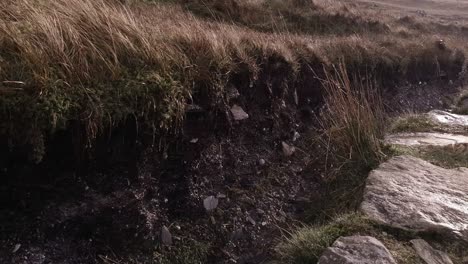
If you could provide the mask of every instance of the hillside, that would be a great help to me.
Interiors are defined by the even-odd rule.
[[[245,263],[298,262],[284,246],[298,228],[307,224],[334,224],[334,216],[355,211],[360,203],[367,173],[392,155],[381,142],[395,117],[408,112],[418,113],[453,107],[463,88],[466,75],[468,30],[467,1],[396,1],[258,0],[2,0],[0,4],[0,176],[0,263]],[[301,263],[314,263],[316,256]]]

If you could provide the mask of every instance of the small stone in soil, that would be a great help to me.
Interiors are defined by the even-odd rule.
[[[255,226],[256,224],[256,222],[252,217],[248,216],[247,219],[251,224]]]
[[[231,112],[233,116],[234,120],[238,121],[242,120],[250,118],[249,117],[249,116],[240,106],[236,105],[235,105],[231,107]]]
[[[296,131],[297,132],[294,132],[293,139],[294,143],[296,141],[298,141],[296,140],[300,138],[300,134]]]
[[[167,245],[172,245],[172,236],[169,230],[166,226],[163,226],[161,230],[161,240],[162,244]]]
[[[12,252],[13,253],[15,253],[20,249],[21,245],[22,244],[16,244],[13,249]]]
[[[260,166],[264,166],[266,163],[266,161],[264,159],[260,159],[258,163]]]
[[[217,208],[219,202],[218,199],[213,196],[208,196],[210,197],[205,198],[203,202],[203,204],[206,210],[209,212]]]
[[[288,145],[286,142],[282,142],[282,150],[284,155],[288,157],[293,155],[295,151],[295,147],[293,146]]]

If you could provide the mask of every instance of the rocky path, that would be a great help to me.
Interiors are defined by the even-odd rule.
[[[407,155],[397,155],[383,163],[377,168],[371,172],[367,180],[362,203],[360,209],[365,216],[379,225],[413,234],[414,238],[410,242],[416,254],[420,257],[421,263],[434,264],[445,264],[454,263],[446,253],[435,249],[430,242],[418,238],[419,233],[432,234],[454,243],[466,243],[466,255],[461,263],[468,263],[468,168],[445,168],[434,165],[418,157]],[[432,111],[423,116],[437,126],[439,131],[415,132],[410,131],[388,135],[385,142],[391,146],[414,148],[451,147],[458,145],[468,146],[468,116],[458,115],[442,111]],[[378,240],[372,237],[356,236],[338,238],[333,245],[324,252],[319,261],[320,264],[337,263],[396,263],[390,251]],[[463,148],[461,155],[468,155],[468,148]],[[460,133],[451,133],[455,126]]]

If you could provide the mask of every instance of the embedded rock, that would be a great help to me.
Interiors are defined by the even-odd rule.
[[[453,264],[453,263],[447,254],[441,251],[435,249],[426,242],[425,240],[421,239],[413,239],[415,240],[411,240],[413,247],[419,256],[428,264]]]
[[[446,169],[433,165],[423,160],[410,156],[397,156],[382,164],[378,168],[371,172],[367,180],[361,210],[370,218],[384,224],[397,228],[415,231],[429,231],[443,233],[468,241],[468,168]]]
[[[233,105],[231,109],[232,117],[233,115],[234,120],[238,121],[242,120],[250,118],[249,117],[249,116],[240,106],[236,105]]]
[[[319,259],[318,264],[396,264],[396,262],[386,247],[378,240],[372,237],[366,236],[351,236],[349,237],[341,237],[334,242],[332,246],[327,249]]]
[[[468,115],[461,115],[439,110],[434,110],[432,111],[431,111],[427,114],[431,120],[437,123],[448,125],[463,126],[468,126]]]
[[[420,132],[415,133],[400,133],[388,135],[385,139],[385,143],[395,145],[414,146],[444,146],[463,143],[468,143],[468,136],[451,134],[447,133],[438,133]]]

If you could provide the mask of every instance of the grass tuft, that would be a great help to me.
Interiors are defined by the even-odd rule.
[[[341,236],[351,235],[356,232],[368,229],[369,221],[356,214],[349,214],[338,217],[328,224],[321,226],[307,226],[298,229],[276,247],[276,251],[283,263],[301,263],[305,264],[310,263],[316,263],[323,252],[328,247],[332,245],[335,240]]]
[[[364,84],[360,83],[353,84],[349,77],[344,65],[340,64],[335,70],[335,74],[326,73],[326,79],[322,82],[325,90],[325,105],[322,117],[322,122],[331,154],[339,160],[348,161],[359,161],[363,166],[372,167],[379,163],[382,159],[384,155],[381,148],[381,141],[384,136],[385,115],[382,102],[377,90],[368,83]]]

